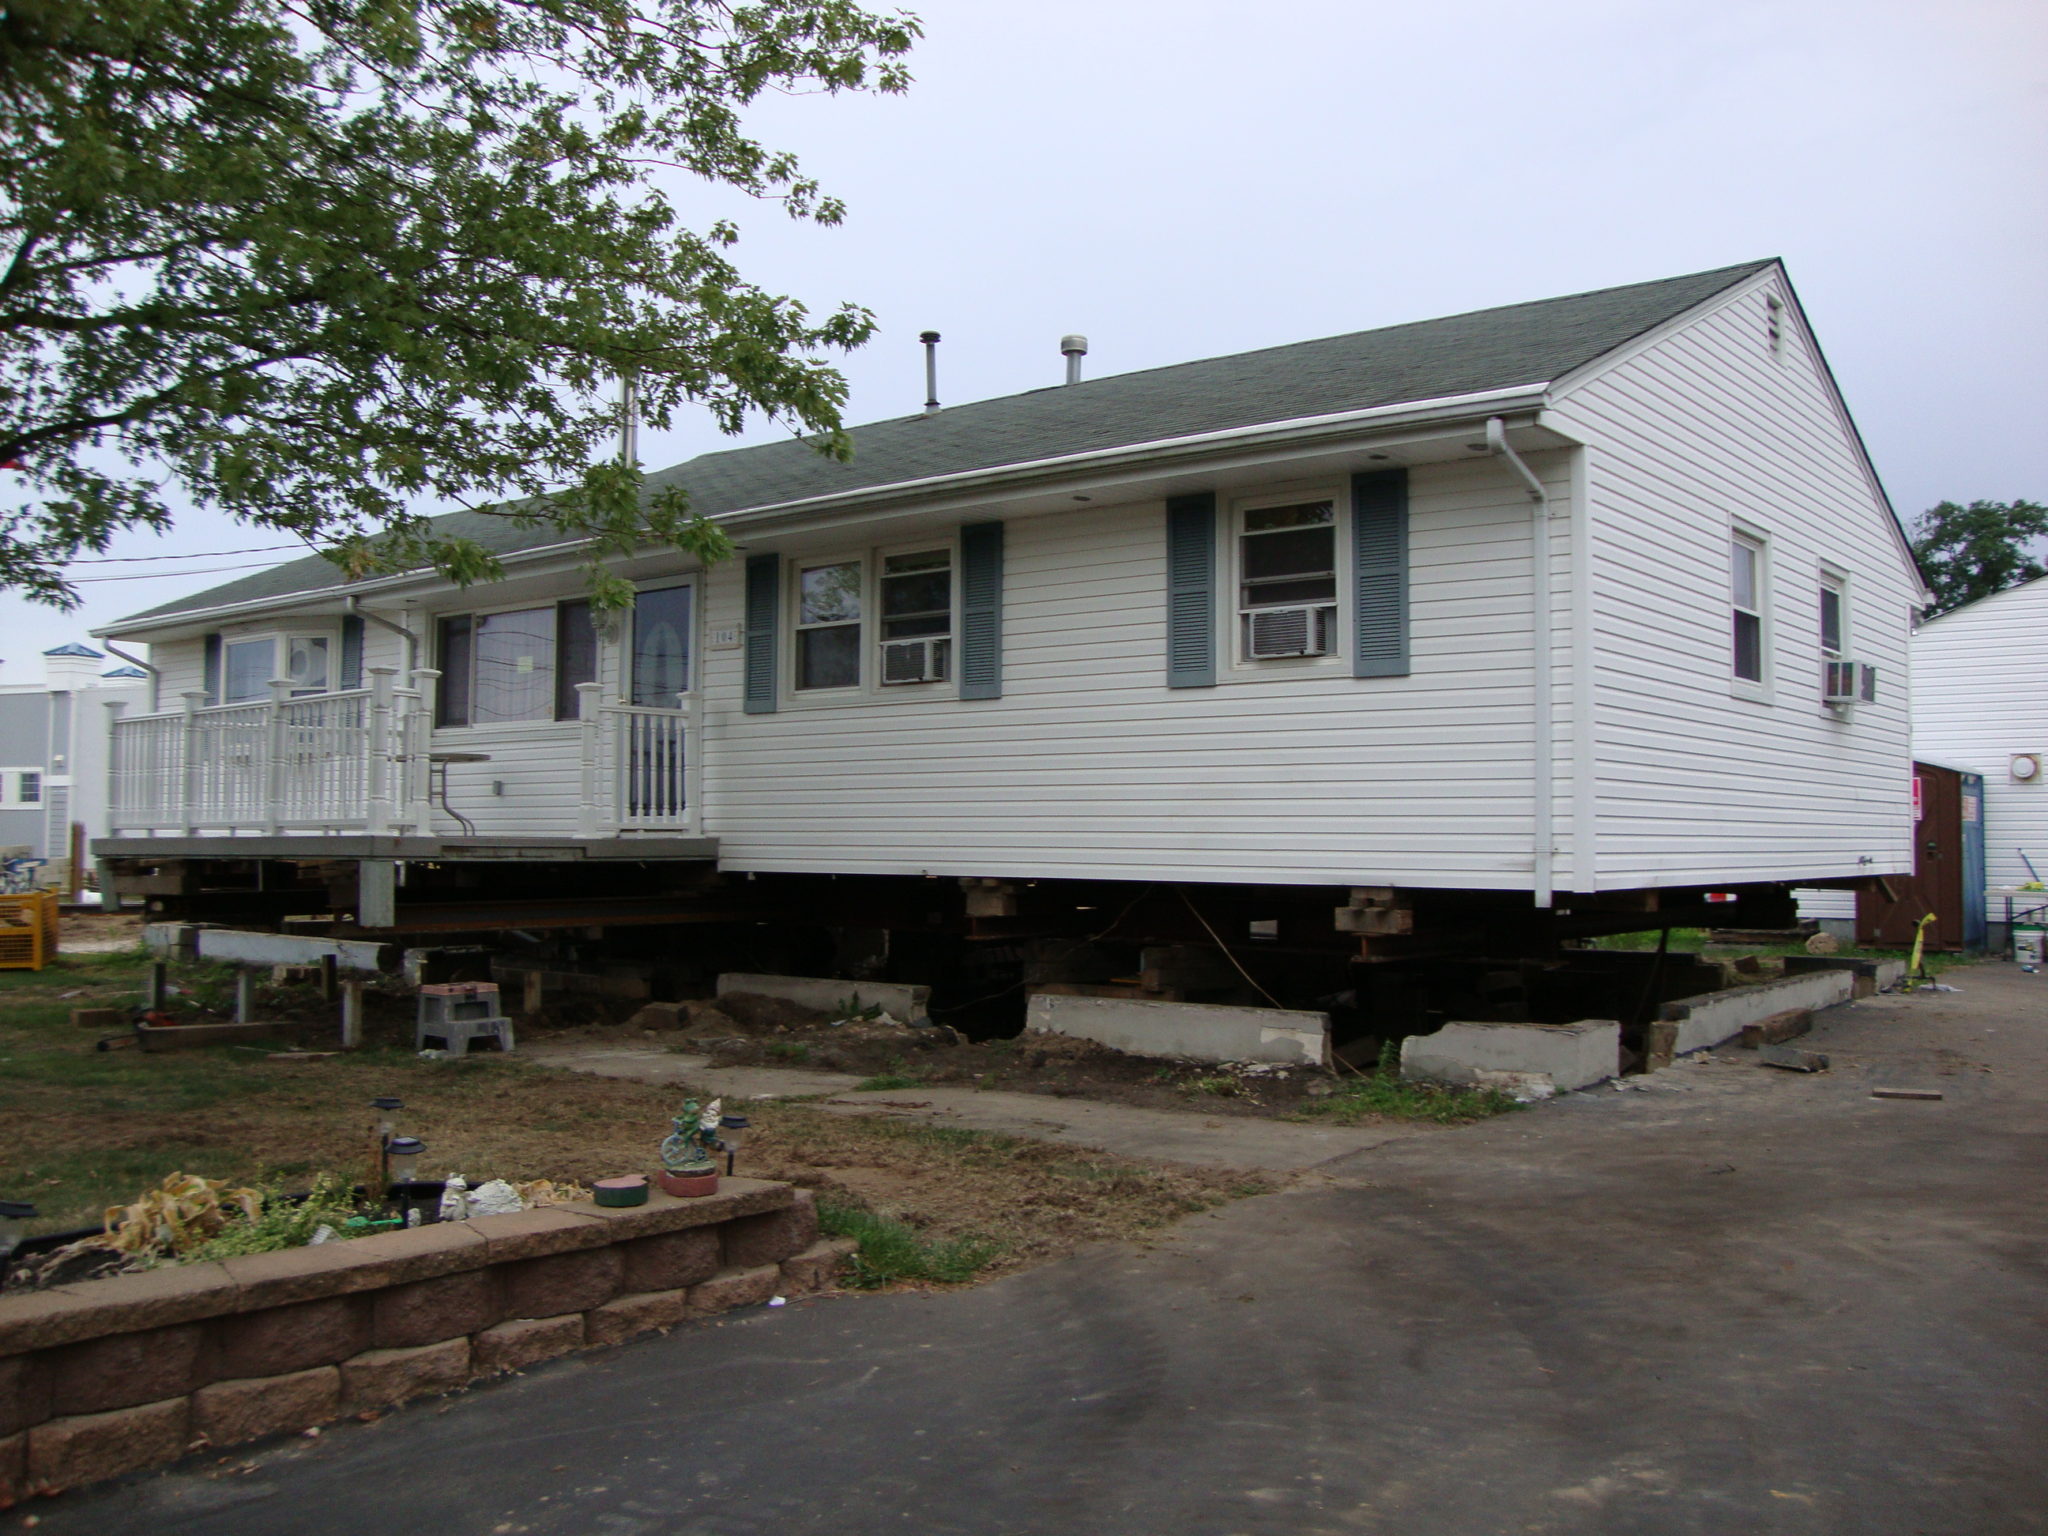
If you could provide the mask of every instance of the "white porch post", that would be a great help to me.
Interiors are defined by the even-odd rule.
[[[694,690],[680,695],[680,704],[685,712],[683,739],[684,828],[692,836],[703,836],[702,793],[702,693]]]
[[[179,819],[187,835],[195,835],[200,830],[196,813],[200,797],[199,792],[200,776],[203,770],[200,726],[197,719],[198,711],[204,706],[207,695],[202,691],[186,691],[181,694],[184,709],[183,732],[183,759],[180,789]]]
[[[397,817],[397,807],[392,786],[393,752],[393,681],[398,670],[388,665],[368,668],[371,680],[370,712],[365,747],[366,828],[374,835],[390,832]]]
[[[269,684],[270,695],[265,716],[265,771],[263,777],[263,819],[266,831],[273,836],[279,833],[283,819],[280,813],[285,796],[286,770],[284,747],[284,711],[290,687],[289,680],[273,678]]]
[[[601,726],[599,697],[603,686],[595,682],[577,683],[580,748],[581,790],[578,820],[578,837],[596,838],[605,834],[600,830],[599,781],[601,746]]]
[[[123,741],[119,730],[120,720],[126,708],[126,701],[110,700],[103,703],[108,715],[106,740],[107,746],[106,780],[104,790],[108,812],[108,829],[110,833],[118,832],[125,825],[124,814],[129,808],[124,802],[123,785],[120,766],[122,759]],[[103,896],[103,905],[111,899],[112,893],[107,891]],[[118,903],[111,909],[118,910]]]
[[[411,715],[405,748],[406,765],[405,818],[416,836],[432,836],[430,752],[440,670],[421,667],[414,674],[418,698]]]

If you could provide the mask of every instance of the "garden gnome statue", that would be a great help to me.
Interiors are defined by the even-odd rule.
[[[673,1119],[674,1131],[661,1143],[660,1152],[663,1166],[670,1174],[680,1177],[694,1177],[716,1172],[716,1165],[713,1156],[719,1145],[716,1133],[721,1120],[722,1100],[715,1099],[701,1110],[694,1099],[686,1102],[683,1113]]]

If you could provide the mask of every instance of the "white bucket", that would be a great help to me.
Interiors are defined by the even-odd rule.
[[[2040,967],[2044,961],[2044,939],[2048,934],[2041,926],[2014,924],[2012,936],[2014,959],[2022,966]]]

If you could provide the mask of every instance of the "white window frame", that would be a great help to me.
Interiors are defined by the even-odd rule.
[[[1225,532],[1227,543],[1218,567],[1225,579],[1218,584],[1224,622],[1230,636],[1230,667],[1239,677],[1252,678],[1297,674],[1303,671],[1341,670],[1349,666],[1351,599],[1346,574],[1351,568],[1351,522],[1348,488],[1327,482],[1315,482],[1259,489],[1230,499]],[[1244,539],[1249,536],[1245,525],[1249,514],[1261,509],[1327,500],[1331,505],[1333,599],[1326,605],[1332,609],[1330,647],[1323,655],[1257,658],[1249,655],[1246,614],[1253,611],[1244,605]]]
[[[1753,527],[1739,523],[1730,523],[1726,546],[1728,590],[1726,644],[1731,692],[1737,696],[1764,702],[1769,700],[1774,657],[1772,613],[1771,544],[1767,536]],[[1739,613],[1753,616],[1757,622],[1757,679],[1746,678],[1736,671],[1734,619]],[[1746,547],[1754,553],[1753,607],[1746,608],[1737,603],[1734,587],[1734,550],[1739,546]]]
[[[296,627],[245,633],[220,633],[219,703],[223,705],[244,705],[267,702],[270,697],[269,681],[286,677],[287,648],[293,640],[320,640],[327,644],[327,681],[322,687],[287,689],[288,698],[314,697],[337,692],[341,665],[341,641],[339,627]],[[266,642],[271,648],[271,665],[260,690],[246,697],[229,698],[229,650],[234,647]]]
[[[958,698],[962,621],[962,571],[958,538],[949,533],[930,538],[910,539],[852,550],[834,550],[786,558],[781,631],[781,701],[791,708],[838,707],[914,699]],[[887,557],[945,551],[951,577],[948,676],[920,683],[888,684],[881,683],[881,573]],[[810,569],[855,564],[861,569],[860,666],[858,683],[828,688],[799,688],[801,632],[830,625],[806,625],[801,621],[802,574]]]
[[[865,693],[872,671],[867,653],[873,612],[872,571],[868,553],[841,553],[790,560],[789,631],[787,690],[792,697],[824,698],[852,696]],[[856,631],[854,682],[810,689],[802,685],[802,637],[805,633],[850,628]],[[803,576],[810,571],[851,566],[857,572],[856,599],[859,611],[854,619],[806,622],[803,617]]]
[[[1849,577],[1831,567],[1823,566],[1820,571],[1818,590],[1819,609],[1816,639],[1823,662],[1854,660]],[[1836,600],[1836,647],[1831,650],[1827,643],[1825,616],[1827,599],[1831,594]]]
[[[42,810],[47,806],[52,777],[46,769],[38,765],[0,766],[0,809],[21,810]],[[24,799],[20,793],[23,775],[36,775],[39,794],[35,799]]]

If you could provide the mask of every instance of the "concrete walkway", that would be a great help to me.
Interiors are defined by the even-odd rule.
[[[835,1113],[890,1116],[1094,1148],[1128,1156],[1173,1161],[1197,1166],[1295,1172],[1434,1128],[1397,1124],[1355,1128],[1146,1108],[1083,1099],[957,1087],[924,1087],[872,1093],[848,1093],[861,1079],[848,1075],[793,1069],[710,1066],[706,1058],[651,1047],[542,1047],[527,1054],[549,1066],[644,1082],[690,1084],[730,1098],[818,1096],[815,1107]]]
[[[1949,973],[1963,992],[1877,1000],[1834,1011],[1804,1044],[1832,1054],[1833,1070],[1813,1077],[1767,1069],[1737,1050],[1648,1090],[1596,1091],[1481,1124],[1363,1151],[1280,1193],[1230,1204],[1143,1245],[1113,1245],[962,1292],[810,1300],[559,1362],[458,1397],[35,1506],[40,1536],[701,1536],[760,1531],[786,1536],[1502,1536],[2011,1536],[2048,1531],[2048,1223],[2040,1193],[2048,1143],[2048,979],[1993,962]],[[1873,1087],[1939,1089],[1940,1101],[1874,1100]]]

